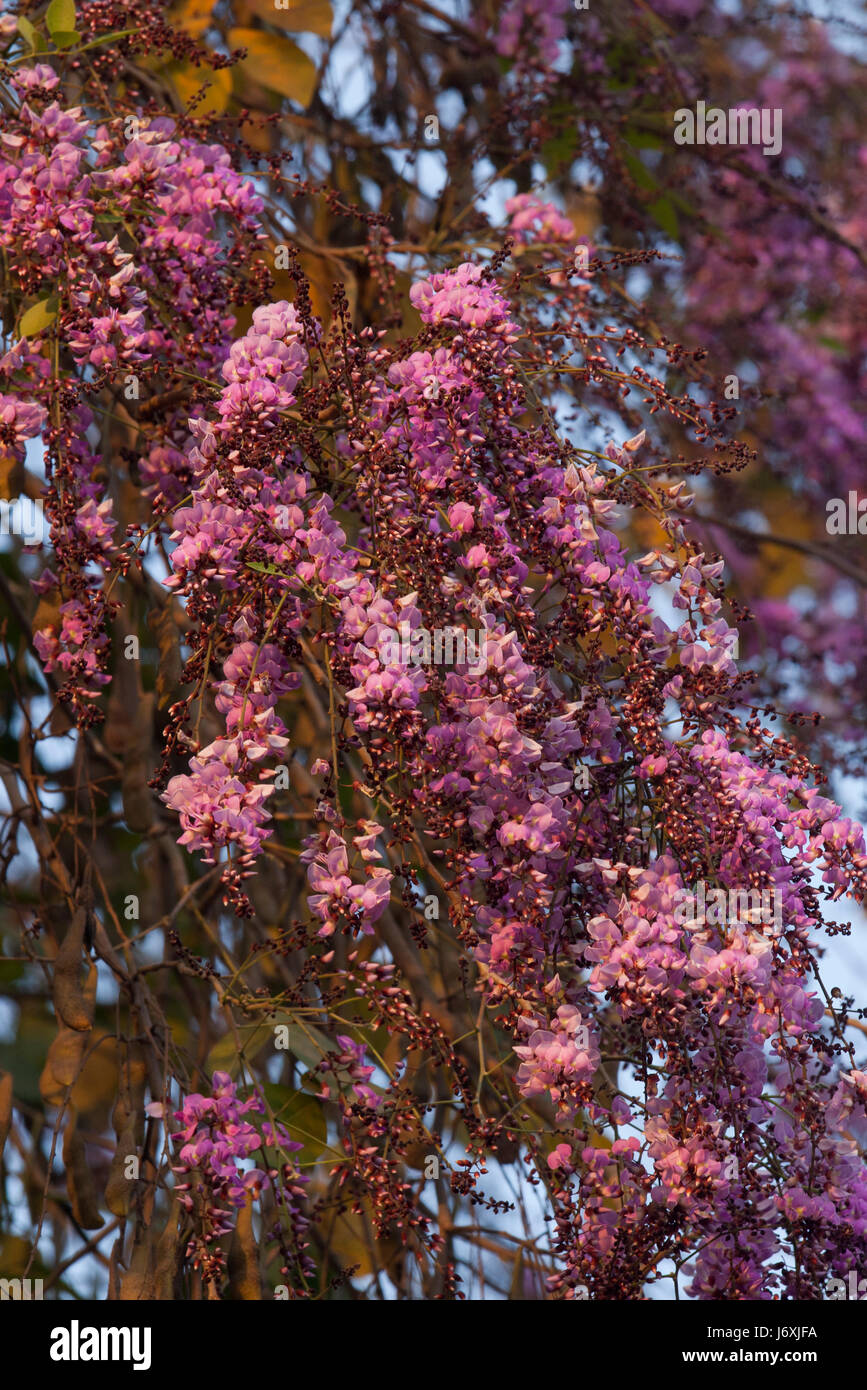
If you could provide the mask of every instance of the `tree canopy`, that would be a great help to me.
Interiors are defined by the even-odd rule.
[[[0,517],[3,1033],[0,1039],[1,1275],[42,1278],[51,1296],[110,1299],[819,1299],[867,1263],[867,1014],[849,992],[851,923],[867,887],[859,786],[867,743],[863,466],[865,438],[865,33],[859,8],[827,20],[779,3],[358,0],[57,0],[9,7],[0,19]]]

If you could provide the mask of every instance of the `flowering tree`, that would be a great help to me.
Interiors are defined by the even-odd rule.
[[[816,1299],[867,1264],[866,1076],[858,1055],[863,1016],[820,976],[823,937],[839,931],[827,904],[867,890],[865,836],[827,793],[807,697],[831,702],[852,612],[821,647],[789,599],[811,583],[827,618],[864,577],[846,555],[801,535],[751,530],[736,515],[850,486],[864,320],[858,208],[846,199],[849,118],[839,97],[859,66],[824,30],[816,59],[795,16],[770,21],[749,50],[756,101],[805,126],[798,171],[759,149],[683,151],[670,139],[670,109],[704,92],[723,101],[755,18],[679,0],[597,15],[523,0],[462,15],[424,4],[183,5],[57,0],[2,18],[0,415],[7,499],[39,498],[46,526],[2,554],[6,899],[1,922],[17,1040],[1,1056],[0,1129],[9,1195],[32,1214],[5,1229],[8,1270],[110,1298],[579,1298]],[[817,563],[767,599],[766,538]],[[347,51],[369,79],[363,113],[344,111]],[[791,242],[806,226],[813,248],[778,265],[769,238]],[[828,706],[834,734],[859,740],[858,711]],[[828,101],[828,132],[811,134],[803,92]],[[797,363],[809,379],[808,399],[783,396]],[[736,659],[741,627],[760,656],[757,670]],[[761,655],[785,652],[801,685]],[[686,19],[707,42],[690,46],[676,26]]]

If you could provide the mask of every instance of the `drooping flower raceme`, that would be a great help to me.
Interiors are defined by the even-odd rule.
[[[238,1210],[270,1188],[278,1204],[288,1215],[297,1241],[308,1223],[302,1211],[305,1179],[299,1174],[291,1156],[304,1146],[292,1139],[285,1126],[262,1120],[258,1128],[243,1117],[265,1113],[263,1096],[256,1090],[243,1102],[229,1073],[217,1071],[213,1076],[212,1096],[190,1093],[173,1117],[180,1127],[171,1137],[180,1146],[173,1172],[185,1181],[175,1183],[177,1199],[193,1220],[194,1230],[187,1252],[201,1268],[206,1279],[214,1280],[223,1268],[224,1254],[217,1241],[233,1231]],[[277,1150],[283,1161],[279,1167],[246,1166],[249,1160],[262,1158],[264,1145]]]
[[[867,1235],[867,1187],[862,1162],[840,1127],[841,1095],[829,1081],[822,1003],[812,976],[811,954],[822,917],[808,875],[816,870],[832,895],[864,887],[864,836],[778,752],[755,756],[714,713],[730,710],[735,632],[722,616],[721,566],[684,546],[679,521],[662,515],[672,544],[633,563],[615,534],[604,469],[564,458],[555,439],[527,435],[518,421],[526,403],[513,371],[519,332],[506,298],[482,266],[463,265],[416,283],[410,297],[436,342],[406,355],[375,346],[355,390],[366,403],[365,435],[348,430],[336,441],[362,521],[353,542],[294,446],[281,395],[256,387],[218,402],[219,424],[201,420],[191,458],[199,478],[192,507],[178,514],[171,587],[194,596],[206,629],[209,605],[235,594],[233,630],[242,647],[225,647],[223,678],[213,677],[227,738],[195,754],[190,784],[175,778],[169,804],[205,799],[189,845],[226,853],[224,879],[248,872],[270,829],[257,817],[274,768],[254,725],[303,664],[298,642],[316,627],[355,738],[372,750],[366,776],[387,807],[400,800],[429,841],[454,836],[448,891],[488,1001],[511,1012],[519,1094],[553,1101],[564,1136],[554,1162],[561,1270],[551,1287],[567,1298],[581,1284],[617,1297],[639,1297],[646,1270],[677,1228],[681,1249],[694,1249],[693,1294],[765,1297],[794,1287],[775,1255],[803,1245],[803,1221],[821,1221],[823,1255],[812,1254],[811,1285],[861,1259]],[[326,797],[317,810],[321,828],[304,840],[312,931],[329,950],[337,933],[375,932],[395,884],[384,846],[394,828],[371,820],[349,837],[340,806]],[[737,923],[682,924],[677,895],[707,876],[732,889],[752,884],[780,895],[783,932]],[[283,381],[292,349],[291,394],[304,390],[299,323],[279,304],[268,309],[276,336],[247,338],[229,360],[244,363],[245,383]],[[485,666],[404,665],[394,634],[460,623],[484,626]],[[623,666],[613,695],[568,644],[608,631]],[[531,637],[533,581],[554,585],[562,590],[557,624]],[[601,1081],[604,1055],[634,1057],[632,1078]],[[667,625],[649,601],[654,584],[668,585],[676,618]],[[644,438],[635,435],[607,452],[613,465],[627,469]],[[667,700],[698,732],[678,741],[667,734]],[[762,1156],[765,1135],[772,1136],[782,1178]],[[255,607],[245,595],[250,564],[261,585]],[[666,825],[670,852],[653,847],[657,825]],[[652,1057],[664,1058],[668,1079],[659,1089]],[[615,1136],[602,1146],[588,1143],[590,1129]],[[389,563],[359,565],[377,547]],[[327,761],[313,775],[335,775]]]

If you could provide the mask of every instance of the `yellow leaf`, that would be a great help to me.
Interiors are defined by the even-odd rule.
[[[299,263],[307,278],[314,312],[327,328],[331,316],[331,298],[334,288],[335,277],[333,273],[334,263],[314,254],[303,253],[299,257]]]
[[[24,471],[22,463],[10,453],[8,454],[0,455],[0,499],[10,501],[21,495],[23,488]]]
[[[54,38],[56,34],[74,31],[76,20],[76,12],[74,0],[52,0],[45,14],[45,20],[50,34]]]
[[[40,334],[46,330],[55,320],[59,303],[57,296],[51,296],[30,307],[23,315],[19,324],[19,331],[22,337],[28,337]]]
[[[196,67],[191,63],[186,63],[168,70],[168,74],[181,100],[187,105],[207,86],[207,91],[202,99],[196,103],[193,112],[194,116],[223,113],[226,109],[232,92],[232,79],[229,69],[210,70]]]
[[[365,1277],[377,1271],[389,1271],[401,1258],[404,1252],[402,1244],[398,1238],[389,1234],[377,1237],[375,1233],[371,1204],[368,1200],[362,1199],[363,1212],[359,1213],[348,1211],[329,1217],[329,1249],[335,1253],[346,1268],[355,1267],[355,1277]]]
[[[323,37],[330,37],[333,20],[333,11],[329,0],[248,0],[249,7],[264,21],[278,25],[294,33],[313,33]]]
[[[317,70],[312,60],[291,40],[255,29],[236,28],[229,31],[228,39],[232,49],[247,48],[247,56],[237,67],[247,78],[291,99],[304,107],[308,105],[316,88]]]
[[[200,37],[210,26],[212,22],[212,12],[215,6],[216,0],[187,0],[174,10],[171,17],[186,33],[195,38]]]
[[[96,1029],[87,1039],[87,1056],[81,1073],[73,1085],[70,1097],[72,1103],[90,1129],[100,1129],[106,1127],[117,1095],[118,1077],[118,1060],[117,1045],[114,1038]]]

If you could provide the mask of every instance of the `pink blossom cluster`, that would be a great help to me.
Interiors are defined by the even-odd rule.
[[[237,846],[239,863],[248,864],[256,857],[267,834],[265,826],[270,816],[263,803],[274,789],[270,784],[252,781],[246,776],[240,742],[220,739],[201,750],[201,754],[190,761],[190,775],[181,774],[171,779],[163,795],[164,802],[178,814],[183,832],[178,841],[192,850],[204,850],[204,863],[215,863],[220,850],[230,845]]]
[[[505,204],[505,211],[509,217],[509,231],[526,244],[538,242],[557,242],[569,245],[575,241],[575,232],[572,222],[563,215],[554,203],[544,201],[535,194],[525,193],[509,198]]]
[[[45,422],[47,413],[44,407],[23,401],[18,397],[0,394],[0,439],[11,447],[19,456],[23,455],[23,447],[26,442],[39,436]]]
[[[552,0],[547,5],[541,0],[510,0],[498,14],[496,40],[496,51],[503,56],[516,58],[520,62],[527,49],[534,49],[541,65],[552,64],[557,58],[561,42],[566,32],[563,17],[567,10],[569,0]]]
[[[109,640],[103,629],[101,608],[89,606],[76,599],[71,599],[59,606],[60,626],[58,633],[51,627],[34,632],[34,646],[47,672],[62,671],[74,684],[83,697],[92,700],[97,698],[110,679],[101,666],[109,648]]]
[[[429,837],[459,833],[450,882],[471,916],[473,949],[491,1002],[521,996],[518,1086],[528,1100],[549,1096],[573,1131],[569,1153],[556,1151],[562,1269],[554,1284],[567,1296],[581,1282],[607,1288],[620,1231],[651,1260],[662,1210],[677,1209],[696,1247],[726,1249],[732,1227],[744,1226],[752,1235],[729,1279],[730,1288],[779,1287],[772,1260],[798,1236],[797,1191],[836,1193],[821,1211],[828,1269],[855,1258],[867,1233],[864,1172],[844,1134],[829,1130],[827,1148],[810,1159],[809,1125],[824,1122],[832,1096],[813,1046],[823,1013],[809,962],[820,917],[803,872],[814,865],[832,895],[850,890],[867,868],[863,835],[818,790],[733,743],[714,721],[715,704],[736,678],[732,630],[721,613],[720,563],[684,546],[680,522],[671,522],[672,546],[632,563],[615,532],[604,470],[563,460],[528,442],[517,421],[525,402],[509,371],[513,337],[509,304],[475,267],[419,281],[411,295],[426,324],[443,335],[438,345],[404,355],[376,346],[366,384],[369,434],[338,441],[362,512],[375,504],[378,541],[411,556],[405,535],[437,557],[435,591],[419,563],[416,587],[359,566],[359,550],[373,547],[369,518],[352,544],[333,507],[283,442],[275,406],[265,410],[277,447],[244,436],[250,414],[198,425],[194,505],[179,514],[172,586],[190,595],[205,628],[217,596],[236,588],[252,555],[262,577],[265,611],[244,612],[243,655],[227,648],[214,688],[235,732],[247,737],[242,688],[254,689],[252,649],[261,650],[269,700],[286,679],[287,652],[323,607],[330,617],[329,653],[356,734],[400,745],[416,817]],[[588,634],[611,625],[636,656],[659,709],[670,699],[705,725],[699,737],[674,742],[655,724],[630,720],[628,700],[564,691],[527,643],[528,533],[544,549],[546,573],[565,586]],[[700,848],[725,886],[761,880],[783,898],[783,939],[734,924],[687,931],[675,917],[675,894],[689,885],[676,858],[657,852],[635,863],[644,835],[638,822],[626,834],[627,858],[611,855],[623,821],[613,772],[626,762],[645,783],[647,798],[688,799],[706,832]],[[378,822],[365,822],[350,847],[340,810],[325,800],[316,809],[323,826],[304,845],[315,934],[372,930],[390,899],[391,870],[378,858]],[[471,614],[484,625],[489,655],[485,670],[416,668],[393,663],[383,637],[405,623],[411,631]],[[671,1076],[664,1090],[596,1092],[603,1047],[596,1018],[613,1005],[622,1030],[636,1029],[665,1055]],[[773,1133],[787,1165],[781,1195],[763,1170],[747,1181],[729,1161],[739,1156],[729,1131],[748,1123]],[[581,1143],[582,1116],[595,1125],[637,1131],[602,1150]],[[232,764],[246,795],[261,800],[267,776],[261,759]],[[716,1255],[697,1258],[692,1285],[700,1298],[717,1286]],[[367,464],[373,447],[389,458],[389,507]],[[669,586],[677,625],[666,624],[649,600],[653,584]],[[496,438],[496,462],[480,475],[474,453]],[[214,780],[212,804],[233,813],[235,795]],[[578,757],[597,781],[592,794],[575,788]],[[643,443],[637,436],[614,448],[615,459],[629,458]],[[586,930],[576,936],[573,893],[579,893]],[[565,962],[562,989],[551,974],[552,953]],[[567,1175],[581,1163],[581,1205]],[[799,1124],[780,1128],[781,1108],[797,1114]],[[262,847],[238,840],[244,856]]]
[[[373,925],[387,907],[390,895],[392,874],[386,866],[366,863],[364,881],[353,882],[346,843],[334,830],[329,830],[324,847],[316,836],[309,838],[301,857],[308,864],[307,875],[313,893],[307,900],[311,910],[322,923],[317,935],[325,938],[333,935],[341,917],[351,920],[365,935],[373,934]],[[364,852],[373,836],[355,837],[355,846],[360,848],[366,860],[372,856]]]
[[[351,1083],[351,1090],[356,1100],[375,1109],[380,1104],[380,1095],[368,1084],[376,1068],[366,1062],[367,1051],[364,1043],[356,1042],[348,1035],[336,1034],[336,1040],[339,1050],[336,1055],[323,1060],[318,1066],[318,1070],[326,1075],[333,1072],[343,1072]]]
[[[502,334],[508,339],[515,334],[515,327],[510,320],[508,303],[487,276],[482,266],[464,262],[455,269],[431,275],[428,279],[416,282],[410,290],[410,300],[426,324],[448,322],[468,328],[485,328],[488,332]]]
[[[233,229],[235,241],[255,233],[262,202],[222,148],[175,136],[174,120],[124,117],[98,125],[82,107],[64,108],[57,99],[59,77],[49,65],[17,68],[9,83],[17,106],[0,139],[0,244],[10,265],[29,277],[27,293],[44,306],[44,326],[14,345],[0,360],[0,435],[16,450],[45,431],[51,383],[49,338],[58,335],[84,374],[104,373],[140,396],[145,367],[159,363],[205,375],[224,357],[232,324],[232,277],[227,276],[226,225]],[[63,627],[43,629],[36,638],[49,670],[62,669],[67,677],[63,697],[85,723],[93,716],[92,701],[106,681],[107,631],[113,612],[99,581],[118,559],[112,499],[105,497],[96,414],[82,400],[65,403],[49,472],[51,481],[45,504],[56,565],[42,577],[57,588]],[[152,426],[141,467],[145,486],[179,499],[190,440],[183,411],[163,411]],[[107,229],[122,223],[135,230],[136,257]],[[234,389],[242,394],[248,389],[239,379]]]
[[[591,438],[593,370],[624,383],[592,349],[558,375],[553,339],[603,345],[586,284],[554,298],[534,324],[501,279],[502,256],[425,272],[408,291],[422,329],[412,342],[340,318],[322,328],[298,277],[296,301],[260,304],[235,342],[235,308],[268,283],[255,254],[264,202],[221,145],[188,137],[188,119],[93,117],[91,103],[64,108],[51,66],[11,68],[0,154],[0,243],[21,308],[42,306],[42,326],[0,356],[0,441],[19,458],[30,440],[44,440],[53,563],[33,585],[59,615],[34,635],[35,650],[86,728],[107,677],[116,578],[141,563],[132,536],[120,546],[105,480],[101,415],[87,401],[111,390],[138,443],[124,452],[125,476],[171,524],[167,593],[185,623],[187,696],[168,710],[162,800],[179,821],[179,844],[221,868],[227,903],[250,915],[241,887],[267,847],[304,867],[307,911],[275,949],[308,951],[298,985],[333,1005],[330,980],[348,982],[372,1022],[438,1058],[451,1044],[427,994],[418,1013],[400,979],[425,944],[417,896],[435,886],[449,908],[448,936],[472,957],[466,979],[507,1039],[501,1071],[509,1116],[554,1112],[557,1126],[531,1147],[552,1193],[558,1266],[550,1289],[635,1299],[673,1248],[695,1298],[791,1298],[867,1260],[867,1171],[856,1139],[867,1122],[867,1082],[817,976],[823,903],[867,892],[865,833],[817,786],[795,740],[772,736],[745,699],[726,602],[725,561],[689,538],[686,483],[667,485],[652,440],[625,423],[608,443]],[[793,193],[767,218],[761,154],[747,151],[744,168],[721,167],[690,195],[723,235],[687,247],[689,317],[723,360],[750,320],[783,441],[816,454],[809,481],[849,477],[866,430],[857,405],[863,374],[863,290],[845,298],[865,217],[863,195],[829,205],[807,233]],[[266,1105],[217,1071],[211,1096],[188,1094],[176,1116],[178,1197],[195,1230],[189,1250],[212,1279],[239,1210],[267,1193],[303,1239],[302,1182],[294,1162],[259,1167],[265,1149],[300,1150],[283,1125],[251,1121]],[[342,1033],[311,1075],[340,1096],[347,1163],[334,1172],[348,1202],[375,1194],[383,1231],[424,1227],[388,1132],[403,1103],[398,1082],[376,1091],[366,1043]],[[532,141],[545,129],[544,95],[564,54],[568,0],[507,0],[495,44],[511,65],[509,122],[529,89]],[[771,890],[782,905],[779,934],[756,922],[680,919],[678,902],[698,876],[725,889]],[[575,243],[573,225],[553,204],[526,192],[505,205],[518,248],[541,247],[543,289],[564,290],[550,247]],[[768,70],[759,98],[792,114],[815,172],[809,92],[850,69],[834,54],[822,79],[796,55]],[[471,626],[485,637],[485,662],[406,664],[394,636]],[[283,700],[316,681],[331,751],[308,765]],[[831,587],[811,620],[773,599],[760,610],[776,647],[813,636],[839,594]],[[576,386],[574,430],[559,434],[533,383],[547,369]],[[291,769],[313,802],[288,844],[267,844],[289,817],[273,798]],[[634,559],[620,529],[647,498],[656,548]],[[818,648],[829,671],[862,641],[852,623]],[[588,17],[586,74],[604,70],[609,55]],[[653,0],[664,20],[694,19],[699,0]],[[157,372],[184,383],[151,411],[156,395]],[[460,1062],[453,1073],[469,1122],[476,1114]],[[364,798],[365,819],[348,821],[348,795]],[[859,169],[867,156],[843,116]],[[398,1122],[417,1138],[419,1118],[407,1110]]]
[[[516,1082],[522,1094],[528,1097],[548,1094],[555,1103],[559,1115],[573,1121],[581,1100],[588,1101],[592,1094],[592,1081],[600,1062],[600,1052],[591,1040],[588,1024],[582,1020],[581,1010],[567,1004],[560,1006],[549,1023],[539,1019],[521,1017],[518,1028],[527,1036],[526,1044],[515,1047],[515,1053],[522,1060],[516,1075]]]
[[[237,1210],[270,1188],[300,1235],[308,1223],[301,1209],[306,1179],[299,1174],[291,1156],[304,1146],[293,1140],[284,1125],[263,1120],[258,1128],[243,1117],[249,1114],[263,1115],[266,1109],[262,1095],[255,1089],[245,1102],[238,1097],[236,1084],[226,1072],[216,1071],[213,1076],[211,1097],[196,1092],[186,1096],[181,1109],[172,1116],[180,1127],[170,1138],[181,1146],[173,1171],[185,1180],[174,1185],[178,1200],[193,1219],[194,1229],[187,1253],[202,1265],[206,1278],[213,1278],[223,1268],[224,1256],[214,1242],[233,1231]],[[263,1153],[263,1142],[284,1156],[280,1167],[246,1166],[253,1156]],[[150,1110],[161,1113],[162,1107],[158,1104]]]
[[[249,412],[263,420],[273,419],[275,412],[287,407],[295,400],[294,391],[306,368],[308,354],[299,339],[300,324],[295,308],[283,301],[279,305],[261,306],[254,311],[251,331],[232,345],[229,357],[222,367],[223,378],[230,384],[223,392],[218,408],[223,418],[233,420]]]

